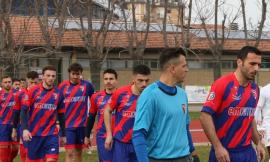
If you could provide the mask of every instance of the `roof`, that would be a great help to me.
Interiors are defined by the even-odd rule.
[[[22,44],[26,46],[41,46],[46,45],[42,35],[37,19],[34,17],[21,17],[15,16],[10,18],[11,20],[12,31],[16,45]],[[123,30],[116,23],[111,26],[106,38],[105,45],[106,47],[117,48],[124,48],[128,47],[128,39],[127,32]],[[74,22],[70,23],[67,23],[66,29],[63,36],[61,44],[63,46],[84,47],[84,43],[82,37],[82,33],[78,25],[76,26]],[[149,33],[147,41],[146,48],[164,48],[163,35],[160,29],[160,25],[153,25]],[[245,45],[245,41],[242,36],[242,35],[236,32],[233,32],[232,36],[226,39],[224,46],[224,50],[238,50]],[[209,44],[207,40],[201,31],[197,33],[194,31],[192,31],[191,38],[191,49],[201,49],[206,50],[210,48]],[[181,32],[173,32],[173,30],[168,30],[167,35],[167,40],[170,47],[174,47],[179,46],[174,42],[178,42],[181,44]],[[263,37],[264,38],[261,42],[259,48],[263,51],[270,51],[270,40],[268,32],[264,32]],[[56,45],[56,40],[57,36],[56,32],[58,27],[56,21],[54,26],[51,20],[50,31],[50,37],[52,41],[52,46]],[[143,39],[145,33],[143,30],[144,27],[138,27],[139,30],[137,34],[138,40]],[[255,43],[255,39],[250,39],[249,41],[250,45]],[[97,32],[93,32],[94,39],[97,35]]]

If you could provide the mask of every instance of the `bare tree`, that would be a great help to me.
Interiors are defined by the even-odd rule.
[[[211,6],[211,2],[206,0],[202,2],[196,0],[197,11],[198,9],[198,15],[200,19],[205,36],[208,43],[210,53],[211,53],[214,59],[213,66],[213,70],[214,78],[215,80],[219,78],[221,76],[222,62],[221,62],[224,49],[224,45],[226,41],[226,39],[230,36],[230,32],[225,26],[226,22],[229,22],[228,17],[232,16],[232,20],[228,23],[233,23],[239,16],[239,12],[233,15],[227,16],[230,14],[222,10],[221,7],[224,3],[225,2],[219,0],[215,0],[214,4],[214,8],[213,12],[209,6]],[[207,28],[207,23],[208,21],[209,23],[212,18],[214,18],[214,29],[211,29]],[[220,16],[223,19],[221,19],[221,25],[219,25],[219,20]],[[223,12],[222,17],[220,15],[219,12]],[[214,15],[213,17],[211,16]]]
[[[100,74],[101,68],[109,53],[112,48],[105,45],[110,44],[110,42],[112,37],[109,37],[110,33],[109,27],[113,19],[116,0],[108,1],[107,9],[103,10],[105,11],[102,20],[98,22],[95,23],[100,23],[100,27],[93,26],[95,22],[93,21],[93,14],[94,2],[91,0],[84,0],[86,1],[79,0],[78,3],[79,3],[79,7],[84,11],[85,11],[85,15],[80,15],[80,19],[79,23],[81,27],[81,35],[84,42],[84,45],[87,51],[89,62],[90,67],[91,79],[97,90],[98,89],[100,88]]]
[[[256,30],[255,30],[257,33],[255,40],[254,46],[257,47],[259,46],[262,34],[263,31],[266,18],[267,8],[267,4],[265,0],[261,0],[261,18],[258,24],[259,24]],[[245,2],[244,0],[240,0],[241,3],[242,13],[244,28],[245,40],[247,45],[249,44],[248,37],[248,33],[247,24],[245,8]],[[257,24],[256,25],[257,27]]]
[[[146,0],[145,4],[146,6],[146,11],[144,19],[146,21],[142,22],[137,22],[136,19],[136,11],[135,13],[136,8],[135,4],[135,0],[130,0],[131,6],[131,15],[128,15],[125,10],[125,6],[124,8],[126,2],[121,2],[120,7],[122,12],[124,23],[124,32],[126,33],[128,40],[128,45],[127,50],[131,57],[131,58],[136,59],[142,59],[143,57],[144,51],[146,47],[147,40],[149,32],[151,15],[151,4],[150,0]],[[138,27],[142,27],[139,30]]]

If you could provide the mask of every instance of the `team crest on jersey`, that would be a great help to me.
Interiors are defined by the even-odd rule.
[[[186,105],[184,104],[182,104],[182,109],[185,114],[186,111]]]
[[[210,101],[214,100],[215,98],[215,92],[210,92],[210,93],[207,100]]]
[[[83,92],[84,90],[84,86],[80,86],[81,91]]]
[[[257,91],[253,89],[251,91],[252,96],[256,99],[257,99]]]
[[[58,97],[57,93],[53,93],[53,96],[56,101]]]
[[[242,96],[241,94],[237,95],[233,95],[232,99],[233,98],[235,100],[241,100]]]

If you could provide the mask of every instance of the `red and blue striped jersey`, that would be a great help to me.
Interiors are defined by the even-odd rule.
[[[29,98],[27,93],[28,93],[27,89],[21,89],[16,91],[16,95],[18,96],[18,110],[20,111],[22,109],[28,109],[29,105],[29,101],[28,98]]]
[[[241,86],[236,78],[234,72],[224,76],[217,80],[212,84],[210,92],[206,101],[202,109],[202,112],[206,112],[212,115],[213,120],[215,127],[217,135],[224,147],[228,149],[237,149],[251,144],[252,128],[252,122],[254,118],[254,114],[256,106],[258,101],[259,95],[259,89],[257,85],[253,82],[249,82],[246,87]]]
[[[3,89],[1,90],[0,91],[0,125],[12,125],[13,123],[12,115],[14,110],[19,110],[18,101],[18,96],[15,89],[12,89],[8,92],[7,92]]]
[[[63,81],[59,86],[59,90],[60,89],[64,96],[64,105],[63,103],[65,114],[65,128],[72,128],[85,127],[86,125],[88,109],[89,98],[91,97],[94,92],[94,88],[90,82],[83,80],[79,80],[81,81],[77,84],[72,84],[69,80],[65,80],[67,81]]]
[[[45,89],[42,85],[42,83],[31,88],[28,93],[30,106],[28,111],[29,115],[28,128],[32,135],[33,136],[45,136],[54,135],[58,134],[58,130],[56,126],[57,116],[58,113],[64,113],[61,103],[62,104],[63,100],[63,96],[60,90],[56,87],[55,87],[51,89]]]
[[[105,107],[110,101],[112,94],[108,94],[104,91],[106,90],[102,90],[92,95],[91,100],[91,107],[89,113],[91,113],[94,117],[97,113],[98,117],[98,120],[96,128],[97,132],[97,137],[106,138],[106,130],[104,122],[104,109]]]
[[[136,108],[136,104],[138,97],[139,96],[133,94],[131,89],[131,85],[130,85],[119,88],[113,94],[111,98],[110,106],[112,111],[115,111],[115,126],[113,132],[113,134],[114,138],[122,142],[127,143],[131,143],[132,134],[133,132],[133,128],[135,117]]]

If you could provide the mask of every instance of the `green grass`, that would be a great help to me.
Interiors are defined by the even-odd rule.
[[[201,112],[189,112],[190,118],[191,120],[198,119],[199,119],[200,113]]]
[[[209,153],[210,149],[210,146],[197,146],[195,147],[198,154],[200,158],[200,161],[203,162],[207,162],[208,160]],[[97,152],[95,151],[93,151],[93,153],[89,155],[90,154],[83,153],[83,162],[98,162]],[[58,162],[64,162],[65,153],[61,152],[59,158]],[[18,157],[12,162],[20,162],[19,158]],[[265,162],[269,162],[266,160],[265,160]],[[268,159],[268,155],[267,157],[266,159]]]

